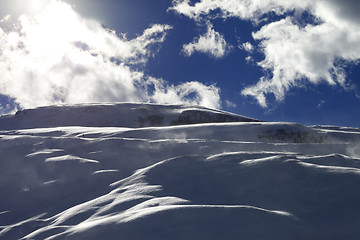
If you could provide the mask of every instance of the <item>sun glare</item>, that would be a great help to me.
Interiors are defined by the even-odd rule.
[[[40,12],[46,7],[48,3],[52,1],[53,0],[8,0],[8,2],[4,1],[4,4],[1,0],[3,10],[5,10],[8,14],[12,15],[16,18],[21,15],[34,15]]]
[[[47,5],[50,1],[51,0],[30,0],[32,1],[27,1],[28,6],[28,10],[31,14],[35,14],[41,12]]]
[[[81,37],[83,30],[80,17],[76,13],[70,6],[62,2],[56,1],[51,1],[37,14],[33,17],[22,17],[21,21],[22,21],[23,30],[27,33],[28,42],[28,47],[34,52],[47,55],[56,53],[61,54],[68,47],[70,43]]]

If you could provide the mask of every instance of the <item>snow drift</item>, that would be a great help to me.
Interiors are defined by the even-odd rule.
[[[357,239],[360,235],[360,191],[360,129],[325,126],[308,127],[293,123],[263,122],[230,113],[204,108],[182,106],[138,104],[107,104],[46,107],[22,111],[14,115],[0,117],[0,239],[335,239]]]

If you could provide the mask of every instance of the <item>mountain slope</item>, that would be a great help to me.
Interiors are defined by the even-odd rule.
[[[0,119],[0,165],[0,192],[0,239],[264,239],[359,239],[360,194],[358,188],[360,181],[360,129],[323,126],[307,127],[292,123],[261,122],[220,111],[179,106],[118,104],[114,105],[103,105],[50,107],[28,110],[13,116],[7,116]],[[163,121],[145,122],[153,127],[143,127],[141,119],[152,114],[163,117]],[[179,121],[189,110],[193,111],[185,121]]]
[[[253,122],[257,120],[218,110],[210,109],[204,107],[200,107],[175,105],[163,105],[130,103],[119,103],[117,104],[104,104],[70,105],[43,107],[18,111],[15,115],[11,115],[0,117],[0,123],[1,129],[10,129],[31,128],[48,127],[71,126],[104,127],[138,127],[161,126],[177,125],[201,123],[230,122]]]

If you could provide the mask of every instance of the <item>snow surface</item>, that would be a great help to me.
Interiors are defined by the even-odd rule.
[[[263,122],[229,113],[205,108],[170,105],[128,104],[56,106],[21,111],[17,114],[0,117],[0,239],[215,239],[360,239],[360,129],[329,126],[316,126],[308,127],[293,123]]]

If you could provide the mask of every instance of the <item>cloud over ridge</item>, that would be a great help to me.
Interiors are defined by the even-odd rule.
[[[255,26],[262,26],[259,30],[253,33],[253,39],[259,42],[258,48],[264,53],[265,58],[257,63],[269,74],[264,75],[257,83],[243,89],[242,94],[255,97],[261,106],[267,107],[267,95],[273,94],[278,101],[282,101],[291,88],[305,85],[309,83],[313,84],[326,83],[332,85],[339,85],[347,90],[348,81],[343,66],[347,64],[357,63],[360,58],[360,14],[360,5],[359,1],[349,0],[342,1],[338,0],[306,0],[302,1],[288,0],[271,0],[267,1],[255,0],[202,0],[193,4],[188,0],[175,0],[170,9],[195,20],[199,22],[211,21],[215,18],[238,18],[242,20],[251,20]],[[298,22],[303,13],[313,18],[304,23]],[[267,18],[269,14],[276,14],[280,19]]]
[[[117,102],[126,101],[137,102],[178,103],[199,104],[210,107],[220,107],[219,89],[214,86],[209,86],[196,82],[185,83],[178,86],[173,85],[161,79],[155,79],[141,71],[137,66],[146,64],[148,58],[156,54],[155,46],[159,46],[165,39],[167,32],[173,28],[165,24],[155,24],[144,30],[142,34],[133,39],[127,39],[125,35],[120,35],[114,31],[102,27],[100,23],[83,18],[74,11],[71,6],[61,1],[53,0],[43,11],[35,16],[22,16],[12,24],[5,24],[12,20],[8,17],[0,22],[0,70],[2,77],[0,81],[0,94],[10,97],[23,108],[27,108],[45,105],[68,103],[106,102]],[[155,91],[147,91],[149,84],[156,84]],[[196,98],[191,95],[186,92],[195,92]],[[212,101],[209,96],[216,97]],[[196,90],[191,86],[197,85]]]

